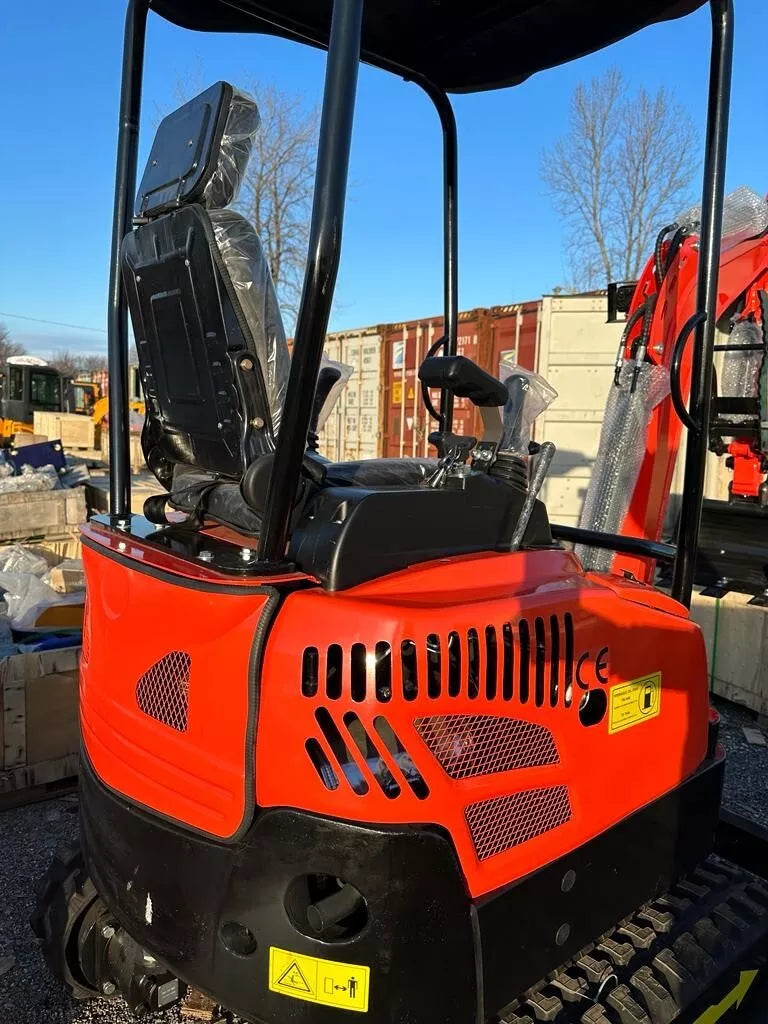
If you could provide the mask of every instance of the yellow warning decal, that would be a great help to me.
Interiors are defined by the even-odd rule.
[[[733,990],[719,1003],[709,1008],[696,1020],[695,1024],[716,1024],[734,1007],[738,1009],[743,1001],[759,972],[755,970],[741,972],[739,982]]]
[[[269,989],[276,993],[319,1004],[359,1012],[367,1012],[370,986],[370,967],[354,965],[306,956],[270,946],[269,975]]]
[[[609,733],[615,733],[655,717],[659,715],[661,704],[661,672],[656,673],[613,687],[610,692]]]

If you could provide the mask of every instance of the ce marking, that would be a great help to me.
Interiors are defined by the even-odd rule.
[[[590,651],[586,651],[579,656],[576,666],[576,681],[578,686],[585,691],[590,688],[590,684],[584,677],[590,668],[597,681],[603,685],[608,684],[608,663],[609,647],[604,645],[593,658]]]

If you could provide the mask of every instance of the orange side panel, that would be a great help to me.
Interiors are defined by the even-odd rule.
[[[252,742],[248,743],[248,722],[254,716],[255,683],[250,666],[256,631],[273,592],[268,589],[247,592],[241,586],[221,587],[179,579],[177,584],[151,575],[137,562],[131,567],[86,546],[83,551],[88,593],[80,691],[81,721],[85,749],[99,777],[110,787],[134,801],[178,821],[218,837],[231,837],[240,827],[248,811],[253,779]]]
[[[682,606],[646,587],[585,576],[577,559],[563,550],[472,556],[424,565],[336,595],[310,589],[288,595],[272,628],[263,668],[256,747],[256,793],[259,806],[292,806],[342,819],[380,823],[433,823],[451,832],[471,893],[476,897],[516,880],[580,845],[670,789],[694,771],[706,756],[708,705],[704,643]],[[659,705],[652,684],[613,694],[618,686],[660,673]],[[624,727],[612,732],[610,706],[614,702]],[[599,712],[592,725],[586,707]]]

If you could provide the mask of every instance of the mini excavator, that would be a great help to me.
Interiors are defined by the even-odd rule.
[[[87,591],[81,670],[81,846],[57,857],[41,884],[33,925],[51,967],[76,998],[123,998],[137,1014],[172,1006],[190,985],[253,1024],[473,1024],[708,1024],[765,1020],[768,928],[767,838],[720,808],[725,757],[709,700],[704,642],[689,613],[709,428],[733,32],[731,0],[713,0],[709,108],[691,337],[685,486],[675,547],[651,536],[551,524],[538,494],[553,448],[527,436],[536,381],[514,372],[503,382],[457,354],[457,138],[449,94],[505,87],[663,20],[691,15],[702,0],[654,0],[606,5],[595,0],[449,0],[129,0],[126,20],[110,289],[110,509],[82,530]],[[433,100],[442,128],[444,156],[444,334],[418,371],[436,417],[435,458],[331,463],[318,455],[311,439],[342,370],[321,363],[339,258],[359,61],[407,78]],[[233,206],[259,122],[257,102],[226,83],[217,83],[160,123],[139,187],[135,187],[145,31],[149,12],[190,30],[265,32],[328,50],[308,261],[291,359],[262,243]],[[129,311],[146,402],[143,452],[168,495],[131,514],[127,395]],[[654,588],[637,573],[589,568],[566,543],[673,566],[671,595]],[[468,439],[452,431],[453,401],[467,397],[482,413],[484,437]],[[619,369],[638,378],[632,393],[650,393],[652,364],[637,348]]]

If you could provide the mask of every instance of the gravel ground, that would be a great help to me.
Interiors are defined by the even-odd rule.
[[[715,705],[721,713],[721,739],[728,752],[724,792],[724,801],[729,808],[768,828],[768,745],[761,746],[748,743],[743,733],[743,727],[759,728],[768,743],[768,724],[761,726],[753,712],[729,702],[715,699]]]
[[[0,1021],[4,1024],[131,1024],[134,1020],[120,1000],[76,1004],[68,999],[48,973],[28,923],[32,910],[35,886],[58,848],[75,842],[77,838],[77,798],[71,796],[0,813],[0,834],[2,841],[0,864]],[[751,746],[744,737],[742,727],[758,725],[750,712],[725,702],[716,702],[722,716],[721,736],[729,754],[724,799],[731,808],[768,826],[768,746]],[[145,1023],[178,1024],[181,1019],[176,1009],[142,1018]]]

